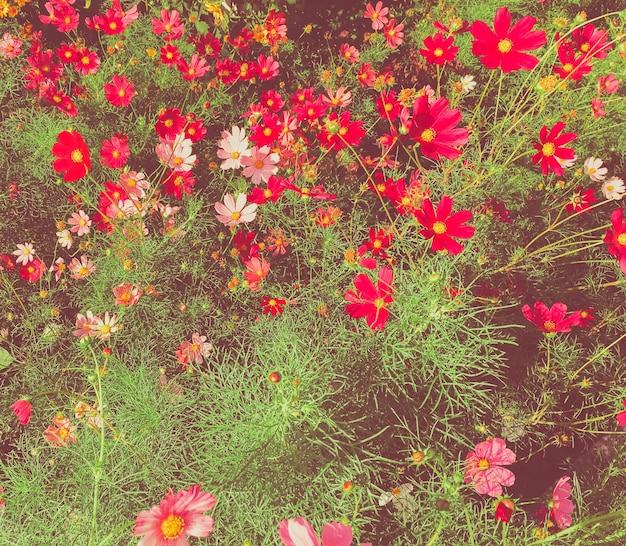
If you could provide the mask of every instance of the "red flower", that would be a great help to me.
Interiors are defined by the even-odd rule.
[[[25,281],[33,283],[38,281],[46,270],[45,264],[38,258],[36,258],[28,263],[21,266],[19,272],[20,275]]]
[[[328,150],[340,150],[348,146],[358,146],[366,133],[363,124],[362,120],[351,122],[350,119],[351,115],[349,111],[343,111],[339,117],[337,113],[331,113],[326,120],[322,130],[316,135],[321,147]]]
[[[590,205],[596,202],[596,199],[594,195],[594,190],[591,188],[583,192],[583,187],[578,187],[567,204],[566,207],[567,212],[571,213],[576,212],[581,212],[589,209]]]
[[[180,114],[180,111],[177,107],[172,109],[165,109],[160,112],[158,116],[158,120],[154,126],[157,133],[160,137],[167,140],[174,141],[178,135],[184,132],[187,121],[185,117]]]
[[[606,57],[612,46],[611,42],[607,41],[608,37],[608,31],[596,29],[592,23],[589,23],[583,27],[573,30],[572,35],[573,44],[576,49],[587,57],[593,57],[601,59]]]
[[[112,77],[112,82],[104,85],[105,99],[114,106],[121,107],[125,107],[129,106],[132,99],[135,94],[134,89],[134,84],[128,80],[125,76],[120,76],[116,74]]]
[[[428,63],[442,66],[447,62],[454,61],[459,48],[452,45],[454,41],[454,36],[444,37],[442,33],[437,33],[433,36],[429,36],[424,39],[424,44],[425,48],[419,50],[421,55],[425,58]]]
[[[73,182],[84,177],[91,168],[91,164],[89,150],[83,138],[80,133],[74,132],[64,131],[58,134],[57,141],[52,148],[52,152],[57,158],[53,164],[54,171],[60,173],[65,171],[64,180],[68,182]]]
[[[413,107],[413,115],[409,131],[410,137],[421,146],[421,151],[425,156],[436,160],[442,157],[453,159],[457,158],[462,153],[455,147],[465,145],[469,139],[468,129],[455,127],[461,122],[461,115],[458,109],[448,109],[449,101],[442,97],[430,104],[426,94],[415,100]]]
[[[616,417],[618,424],[618,426],[626,426],[626,410],[625,410],[618,413],[617,413]],[[626,406],[626,400],[623,400],[622,403],[625,408]]]
[[[286,188],[286,186],[289,182],[285,179],[271,175],[268,180],[266,189],[262,189],[258,187],[253,188],[251,194],[248,198],[248,202],[252,203],[263,204],[270,200],[273,202],[277,202]]]
[[[128,137],[122,134],[112,135],[111,140],[103,140],[102,147],[99,153],[101,157],[101,164],[109,168],[115,169],[120,168],[125,165],[130,155],[130,150],[128,144]]]
[[[531,70],[540,62],[536,57],[522,52],[535,50],[543,46],[546,42],[546,36],[544,31],[530,31],[537,21],[534,17],[526,16],[522,18],[510,29],[511,17],[507,7],[497,8],[494,20],[494,31],[483,21],[475,21],[470,28],[470,32],[475,39],[472,43],[472,53],[480,57],[482,63],[486,68],[495,69],[499,67],[506,73],[522,69]]]
[[[368,250],[375,256],[380,256],[382,259],[387,257],[386,251],[391,245],[393,238],[393,233],[388,233],[383,229],[376,229],[372,227],[369,231],[369,240],[364,242],[357,250],[359,256],[363,256]]]
[[[581,311],[575,311],[566,318],[567,307],[564,303],[558,302],[554,304],[550,309],[542,302],[536,301],[532,310],[529,305],[522,306],[522,313],[526,319],[533,323],[542,331],[548,334],[559,332],[571,332],[571,326],[580,326],[581,322],[580,315]]]
[[[608,252],[612,255],[617,257],[621,271],[626,275],[626,222],[623,222],[623,214],[621,208],[613,211],[611,218],[612,226],[614,231],[607,229],[604,241],[605,243],[609,243]]]
[[[584,328],[584,327],[588,326],[591,322],[595,320],[595,318],[593,315],[594,309],[592,308],[588,308],[588,309],[580,311],[580,326]]]
[[[286,304],[286,300],[284,300],[277,298],[271,298],[267,296],[262,296],[260,304],[263,308],[264,315],[270,313],[274,316],[278,315],[283,314],[284,310],[282,306]]]
[[[514,503],[508,498],[502,498],[496,502],[495,513],[494,517],[496,521],[501,521],[504,523],[509,523],[512,515],[515,509]]]
[[[419,232],[427,239],[433,238],[431,250],[437,251],[444,250],[453,255],[459,254],[463,249],[462,245],[451,238],[469,239],[474,236],[475,227],[462,225],[473,217],[470,210],[459,211],[451,215],[453,204],[453,198],[444,195],[438,205],[436,213],[429,198],[424,199],[421,210],[415,211],[414,215],[422,226],[427,228]]]
[[[21,399],[10,405],[19,420],[20,424],[25,425],[29,424],[31,413],[32,406],[26,399]]]
[[[386,322],[389,316],[389,312],[386,308],[389,304],[393,303],[393,270],[384,267],[378,270],[378,278],[376,286],[366,274],[359,274],[354,280],[354,285],[357,291],[350,290],[346,293],[345,298],[349,303],[346,307],[346,312],[353,318],[361,318],[365,317],[368,326],[373,329],[383,330]]]
[[[168,43],[160,49],[160,57],[162,64],[171,67],[175,65],[179,62],[181,58],[179,50],[175,44]]]
[[[548,133],[548,128],[544,125],[540,131],[539,138],[540,142],[532,144],[538,152],[532,159],[532,163],[538,163],[541,159],[541,166],[543,175],[547,175],[550,170],[558,176],[563,175],[563,169],[557,158],[562,159],[574,159],[574,149],[561,147],[564,145],[576,139],[577,135],[574,132],[559,134],[565,127],[565,122],[557,122]]]
[[[377,111],[382,119],[392,121],[398,118],[403,108],[401,103],[397,100],[395,91],[390,91],[387,93],[381,92],[379,97],[376,98]]]
[[[570,80],[577,81],[592,70],[590,62],[592,57],[587,55],[582,55],[576,56],[573,48],[573,44],[569,43],[561,44],[558,49],[558,57],[562,67],[553,67],[553,71],[559,75],[561,79],[569,78]]]
[[[172,195],[177,199],[182,199],[182,194],[184,193],[190,195],[194,192],[192,189],[196,181],[191,171],[168,171],[162,182],[164,188],[167,195]]]

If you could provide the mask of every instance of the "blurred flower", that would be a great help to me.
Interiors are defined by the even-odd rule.
[[[103,341],[108,340],[113,333],[117,332],[119,328],[116,324],[116,315],[110,315],[107,310],[103,320],[96,316],[96,321],[93,327],[91,328],[90,335],[92,335]]]
[[[92,311],[88,310],[85,315],[78,313],[76,318],[76,322],[75,324],[77,329],[72,332],[74,336],[77,336],[82,338],[95,335],[95,329],[100,319],[94,315]]]
[[[257,186],[262,181],[267,182],[269,177],[277,172],[278,168],[276,165],[279,160],[279,155],[270,151],[270,146],[255,147],[249,149],[249,155],[242,155],[241,160],[241,164],[245,167],[241,174],[247,178],[251,178],[251,182]]]
[[[607,111],[603,110],[605,105],[604,101],[599,98],[594,97],[591,101],[591,105],[593,114],[596,118],[605,116]]]
[[[626,410],[625,410],[618,413],[617,413],[616,417],[618,425],[619,426],[626,427]],[[625,408],[626,406],[626,400],[623,400],[622,403]]]
[[[100,432],[102,425],[102,421],[98,405],[92,406],[82,401],[77,401],[75,408],[75,418],[78,419],[87,418],[87,424],[89,428],[96,432]]]
[[[588,175],[593,181],[598,182],[603,181],[606,177],[608,170],[606,167],[602,167],[603,163],[601,159],[593,157],[589,157],[584,163],[583,167],[584,173]]]
[[[28,425],[30,420],[32,407],[28,401],[24,399],[20,399],[13,403],[11,407],[18,418],[21,425]]]
[[[253,257],[248,261],[244,262],[246,267],[248,270],[243,274],[248,282],[248,287],[252,290],[256,291],[260,290],[260,283],[268,274],[271,268],[271,264],[262,257]]]
[[[73,258],[68,266],[68,268],[71,273],[70,277],[73,279],[81,279],[86,277],[93,273],[96,269],[96,267],[92,260],[85,255],[81,255],[80,261],[75,257]]]
[[[58,244],[62,247],[66,249],[70,249],[73,243],[73,238],[69,230],[66,229],[56,233],[58,240]]]
[[[550,515],[560,529],[565,529],[571,526],[572,522],[571,515],[574,509],[573,503],[569,498],[572,492],[572,488],[571,484],[567,483],[571,478],[568,476],[563,476],[557,483],[553,491]]]
[[[453,205],[453,199],[447,196],[443,196],[437,207],[436,213],[429,198],[423,200],[421,210],[416,210],[414,214],[420,224],[426,228],[420,231],[421,235],[428,239],[432,238],[432,251],[446,250],[450,255],[456,255],[462,252],[463,248],[461,244],[456,241],[451,237],[466,239],[473,237],[476,229],[472,226],[463,225],[473,217],[471,211],[465,210],[451,214]]]
[[[76,443],[77,439],[73,432],[75,430],[76,426],[67,418],[62,414],[58,414],[52,419],[53,425],[51,425],[43,432],[44,438],[55,446],[67,446],[70,441]]]
[[[221,164],[221,168],[225,170],[230,169],[239,169],[241,166],[241,160],[243,156],[250,156],[251,152],[248,148],[248,141],[245,130],[233,125],[231,132],[225,131],[222,132],[222,138],[218,143],[219,148],[217,154],[219,158],[224,160]]]
[[[474,451],[470,451],[466,457],[465,484],[471,483],[476,492],[494,497],[502,495],[502,486],[512,486],[515,481],[515,476],[511,471],[502,467],[514,463],[516,459],[515,453],[506,447],[506,442],[498,437],[476,444]]]
[[[391,492],[383,492],[380,496],[378,502],[379,506],[384,506],[391,502],[394,508],[398,510],[405,511],[416,507],[416,503],[411,494],[414,488],[412,484],[408,483],[404,483],[392,489]]]
[[[501,521],[504,523],[509,523],[513,513],[515,509],[514,503],[508,498],[503,498],[496,501],[495,512],[494,517],[496,521]]]
[[[614,74],[610,74],[606,76],[600,76],[598,79],[598,91],[600,95],[604,92],[611,94],[616,92],[619,86],[619,80],[616,79]]]
[[[526,319],[533,323],[542,331],[548,334],[552,334],[558,332],[567,332],[571,331],[571,326],[580,326],[580,311],[574,311],[566,319],[567,307],[564,303],[558,302],[554,304],[549,308],[542,302],[536,301],[532,310],[529,305],[522,306],[522,313]]]
[[[5,32],[0,42],[0,58],[7,60],[18,56],[21,52],[21,47],[23,42],[20,38],[14,37],[9,33]]]
[[[465,75],[467,76],[463,76],[460,80],[462,86],[463,92],[467,92],[471,91],[475,88],[477,84],[475,80],[473,75]]]
[[[371,3],[368,3],[365,10],[363,16],[371,20],[373,30],[382,30],[389,20],[388,20],[387,16],[389,12],[389,8],[383,6],[383,2],[379,0],[374,8]]]
[[[104,140],[102,143],[102,147],[99,153],[101,158],[100,161],[103,166],[114,169],[120,168],[125,165],[130,155],[130,150],[128,144],[128,136],[121,134],[116,134],[111,137],[110,140]]]
[[[623,197],[624,193],[626,193],[626,189],[623,180],[614,176],[606,180],[605,180],[601,188],[601,190],[604,195],[606,199],[619,200]]]
[[[607,228],[604,242],[609,244],[608,251],[610,254],[617,257],[621,271],[626,275],[626,222],[623,221],[623,212],[621,208],[612,211],[611,220],[613,231]]]
[[[185,370],[188,364],[195,364],[199,365],[203,363],[203,357],[208,357],[213,349],[212,343],[207,342],[207,337],[196,332],[193,333],[191,342],[187,341],[183,341],[176,350],[177,362],[183,365],[183,370]]]
[[[398,24],[396,27],[396,21],[392,17],[383,29],[383,35],[387,41],[387,45],[392,49],[396,49],[400,45],[402,44],[404,35],[403,28],[404,30],[404,24]]]
[[[214,522],[212,518],[202,513],[211,510],[217,500],[209,493],[200,491],[201,485],[191,486],[188,490],[181,490],[175,496],[171,489],[159,506],[153,506],[150,510],[143,511],[138,515],[134,530],[133,536],[144,536],[136,546],[151,546],[169,544],[173,546],[189,546],[186,536],[205,537],[213,532]]]
[[[192,140],[184,138],[184,133],[181,133],[171,140],[160,138],[160,143],[156,146],[155,151],[161,162],[177,172],[188,171],[192,169],[195,164],[197,158],[192,152]]]
[[[342,58],[350,63],[354,63],[358,62],[360,54],[357,48],[344,42],[340,47],[339,53]]]
[[[166,34],[162,37],[167,41],[172,41],[181,38],[185,25],[180,20],[180,13],[175,9],[170,12],[166,9],[161,9],[161,19],[153,18],[152,21],[152,32],[155,34]]]

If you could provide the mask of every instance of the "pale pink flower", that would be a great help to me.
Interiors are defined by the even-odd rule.
[[[619,87],[619,80],[616,79],[614,74],[610,74],[606,76],[600,76],[598,79],[598,89],[600,95],[604,92],[611,94],[616,92]]]
[[[112,334],[118,331],[118,326],[114,323],[116,323],[116,315],[110,315],[107,310],[103,319],[96,317],[97,321],[95,325],[92,329],[92,333],[90,334],[99,339],[105,341],[109,339]]]
[[[30,243],[26,243],[22,244],[17,244],[18,249],[11,253],[18,258],[15,260],[17,264],[27,265],[30,262],[34,260],[35,254],[34,246]]]
[[[402,44],[404,35],[403,28],[404,30],[404,24],[395,25],[395,19],[391,19],[384,27],[384,31],[383,34],[386,40],[388,45],[391,49],[395,49]]]
[[[82,401],[78,401],[75,407],[75,418],[80,419],[87,418],[87,424],[89,428],[96,432],[100,432],[102,425],[101,413],[97,404],[92,406]]]
[[[21,48],[23,41],[17,37],[13,37],[10,33],[5,32],[0,42],[0,58],[7,60],[18,56],[21,52]]]
[[[260,290],[260,284],[262,281],[268,274],[271,268],[271,264],[262,257],[253,257],[248,261],[244,262],[247,270],[244,275],[248,283],[248,288],[254,291]]]
[[[241,161],[242,157],[251,155],[248,149],[248,140],[244,129],[234,126],[232,126],[232,133],[225,131],[222,132],[222,138],[218,143],[218,147],[217,156],[221,159],[226,160],[221,163],[221,168],[225,170],[232,169],[239,169],[241,166]]]
[[[168,41],[176,40],[181,37],[184,29],[184,25],[180,20],[180,13],[176,10],[172,10],[170,14],[167,9],[161,9],[161,19],[153,18],[152,21],[152,30],[154,34],[165,34],[163,38]]]
[[[63,230],[56,233],[57,237],[57,241],[60,246],[66,249],[70,249],[73,244],[73,238],[69,230]]]
[[[92,221],[82,209],[77,212],[72,213],[71,217],[66,222],[71,225],[70,231],[77,234],[77,236],[82,236],[88,234],[90,231],[90,226],[92,225]]]
[[[379,1],[374,8],[369,2],[367,5],[364,13],[364,17],[371,19],[372,27],[374,31],[383,29],[384,25],[388,23],[388,18],[386,17],[389,12],[389,8],[383,6],[383,2]]]
[[[55,280],[58,282],[60,278],[66,269],[65,260],[61,257],[56,259],[55,263],[51,266],[50,271],[55,273]]]
[[[67,446],[70,441],[76,443],[77,439],[73,432],[75,430],[76,426],[67,418],[62,414],[58,414],[51,420],[55,426],[51,425],[43,432],[44,438],[54,446]]]
[[[260,80],[269,80],[279,75],[279,63],[271,56],[259,55],[257,59],[257,74]]]
[[[261,181],[266,182],[271,175],[276,174],[278,169],[276,165],[279,160],[279,154],[270,152],[270,146],[263,146],[259,148],[255,147],[250,149],[250,156],[246,156],[242,157],[241,162],[245,167],[242,172],[243,176],[250,178],[253,184],[260,184]]]
[[[571,484],[567,483],[571,478],[568,476],[563,476],[557,483],[554,489],[552,497],[552,503],[551,515],[559,529],[565,529],[571,526],[572,522],[571,515],[574,509],[574,504],[569,498],[572,492],[572,488]]]
[[[281,128],[280,142],[281,146],[286,147],[296,139],[294,133],[298,128],[298,119],[292,114],[288,111],[284,111],[282,114],[282,119],[280,124]]]
[[[95,335],[95,329],[100,319],[94,315],[92,311],[88,310],[85,315],[78,313],[76,320],[76,328],[78,329],[73,331],[73,335],[82,338]]]
[[[516,459],[515,453],[506,447],[506,442],[498,437],[476,444],[474,451],[470,451],[466,458],[465,483],[471,483],[476,492],[494,497],[502,495],[503,491],[502,486],[512,486],[515,481],[515,475],[509,470],[504,468],[500,465],[509,465],[514,463]]]
[[[159,506],[153,506],[150,510],[143,511],[138,515],[133,536],[144,536],[136,546],[189,546],[186,536],[206,537],[213,531],[214,523],[213,518],[203,515],[203,512],[211,510],[217,500],[210,493],[200,492],[201,484],[179,491],[175,496],[171,489]]]
[[[602,167],[603,163],[601,159],[593,157],[589,157],[584,163],[583,169],[585,174],[586,174],[595,182],[599,182],[603,181],[606,177],[608,170],[606,167]]]
[[[351,92],[347,90],[344,86],[339,87],[334,94],[330,85],[326,90],[327,95],[323,95],[322,98],[323,102],[329,105],[330,108],[342,108],[348,106],[352,101],[352,97]]]
[[[354,63],[358,62],[360,55],[359,50],[355,47],[347,43],[345,43],[340,46],[340,54],[342,58],[350,63]]]
[[[554,156],[557,161],[562,168],[565,169],[572,167],[575,163],[577,159],[577,158],[576,154],[572,159],[567,159],[561,158],[557,156]]]
[[[183,138],[185,133],[179,135],[172,141],[160,138],[160,143],[156,146],[155,151],[161,161],[175,171],[187,171],[191,170],[195,163],[196,159],[196,155],[192,155],[192,140]]]
[[[126,27],[138,18],[139,14],[137,9],[137,5],[132,6],[132,7],[125,11],[122,8],[120,0],[112,0],[112,9],[118,14],[122,17],[122,22],[125,28]]]
[[[149,182],[146,178],[145,173],[141,172],[132,171],[125,173],[121,173],[119,181],[121,186],[127,193],[129,197],[135,197],[139,199],[143,198],[146,190],[148,190],[150,186]]]
[[[206,341],[207,337],[195,332],[193,333],[191,342],[185,340],[177,349],[176,354],[178,363],[182,364],[184,370],[188,364],[195,364],[199,365],[203,363],[203,357],[208,357],[213,349],[212,344]]]
[[[81,255],[80,262],[77,258],[73,258],[68,267],[68,268],[71,273],[70,277],[73,279],[82,279],[88,276],[93,273],[96,269],[96,267],[90,258],[85,255]]]
[[[134,286],[132,283],[123,283],[111,289],[115,298],[115,305],[126,306],[131,306],[137,303],[143,293],[139,285]]]
[[[243,223],[247,223],[252,221],[256,218],[257,203],[252,203],[246,206],[247,200],[247,195],[242,193],[238,194],[236,202],[233,198],[232,194],[228,193],[224,197],[224,204],[216,202],[214,206],[217,213],[217,219],[222,223],[229,226],[234,226]]]
[[[310,524],[305,518],[294,518],[289,520],[283,519],[279,525],[279,536],[282,542],[283,546],[350,546],[353,536],[351,527],[338,522],[327,523],[322,530],[321,543]]]
[[[601,190],[604,195],[606,199],[616,200],[620,200],[626,192],[626,188],[623,180],[615,176],[605,180],[601,188]]]

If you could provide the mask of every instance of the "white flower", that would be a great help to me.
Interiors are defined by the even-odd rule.
[[[603,182],[601,189],[602,192],[607,200],[620,200],[626,192],[626,189],[623,180],[614,176]]]
[[[577,158],[576,154],[572,159],[564,159],[557,156],[553,156],[564,170],[565,169],[572,167],[575,163],[577,159]]]
[[[608,171],[607,167],[602,167],[603,162],[600,158],[589,157],[584,163],[584,173],[588,175],[592,181],[599,182],[604,180]]]
[[[172,141],[160,138],[160,143],[156,146],[155,151],[158,157],[174,171],[187,171],[191,170],[195,163],[196,159],[196,155],[192,154],[192,140],[183,138],[185,134],[180,134]]]
[[[231,194],[227,193],[224,197],[224,204],[217,202],[214,206],[217,213],[217,218],[221,223],[232,226],[253,221],[255,219],[258,205],[253,203],[246,206],[247,200],[246,194],[241,193],[237,196],[236,203]]]
[[[461,78],[460,82],[462,86],[463,92],[467,93],[467,92],[471,91],[475,88],[477,84],[474,80],[474,76],[470,75],[466,75]]]
[[[73,243],[73,238],[69,230],[64,230],[56,233],[58,240],[58,244],[62,247],[66,249],[70,249]]]
[[[251,152],[248,148],[248,141],[245,130],[233,125],[232,130],[232,134],[227,131],[222,131],[222,138],[218,143],[219,150],[217,151],[218,158],[226,160],[221,163],[221,168],[225,170],[232,169],[239,169],[241,166],[241,157],[250,156]]]
[[[415,501],[410,494],[413,490],[414,486],[408,482],[397,487],[393,488],[391,492],[383,492],[379,498],[379,506],[383,506],[391,502],[392,502],[394,508],[398,510],[407,510],[417,508]]]
[[[25,265],[34,260],[35,251],[31,243],[27,243],[23,244],[17,244],[18,249],[11,254],[17,256],[16,263]]]

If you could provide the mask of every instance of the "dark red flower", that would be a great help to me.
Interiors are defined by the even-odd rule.
[[[584,328],[584,327],[588,326],[591,322],[595,320],[595,318],[593,315],[594,309],[592,308],[587,308],[589,309],[581,310],[580,313],[580,326]]]
[[[567,204],[566,207],[567,212],[571,213],[576,212],[581,212],[589,209],[590,205],[596,202],[596,199],[594,195],[594,190],[591,188],[584,191],[582,187],[578,187]]]
[[[618,421],[618,426],[622,426],[622,427],[626,426],[626,410],[620,412],[616,415],[617,423]],[[622,403],[625,408],[626,406],[626,400],[623,400]]]
[[[419,233],[427,239],[433,238],[431,250],[438,251],[444,250],[452,255],[456,255],[463,251],[463,246],[452,238],[468,239],[473,237],[475,230],[473,226],[462,225],[473,218],[470,210],[464,210],[451,214],[454,200],[448,196],[443,196],[435,212],[430,199],[424,199],[421,210],[417,210],[414,214],[420,224],[426,228]]]
[[[481,57],[481,63],[487,68],[492,69],[501,68],[504,73],[520,70],[531,70],[540,62],[536,57],[522,52],[535,50],[546,44],[546,36],[544,31],[531,31],[537,20],[533,17],[527,16],[523,17],[511,28],[511,17],[507,7],[497,8],[494,20],[494,31],[483,21],[475,21],[470,28],[470,32],[475,39],[472,43],[472,53]]]
[[[580,326],[580,311],[574,311],[566,318],[567,307],[564,303],[558,302],[554,304],[550,309],[542,302],[536,301],[532,310],[529,305],[522,306],[522,313],[526,319],[533,323],[542,331],[548,334],[559,332],[571,332],[571,326]]]
[[[563,174],[563,169],[557,158],[562,160],[567,159],[574,159],[574,149],[561,147],[564,145],[576,139],[577,135],[574,132],[559,134],[565,127],[565,122],[558,122],[548,132],[548,128],[544,125],[540,131],[538,143],[534,143],[533,146],[538,152],[532,159],[533,164],[541,161],[541,166],[543,175],[547,175],[549,170],[559,176]]]
[[[498,500],[496,504],[494,517],[496,521],[501,521],[504,523],[509,523],[512,515],[515,509],[514,503],[508,498],[503,498]]]
[[[373,329],[383,330],[386,322],[389,316],[389,312],[386,307],[393,302],[393,271],[389,268],[382,267],[378,272],[378,278],[376,286],[366,274],[359,274],[354,280],[355,291],[350,290],[346,293],[345,298],[349,303],[346,307],[346,312],[353,318],[361,318],[365,317],[368,326]]]
[[[382,120],[393,121],[398,118],[403,107],[401,103],[397,100],[395,91],[390,91],[386,93],[382,91],[376,99],[377,110]]]
[[[180,110],[177,107],[172,109],[164,109],[159,113],[157,121],[154,126],[157,133],[161,138],[172,141],[184,131],[187,121],[185,117],[180,114]]]
[[[610,254],[617,257],[620,268],[623,273],[626,274],[626,222],[623,221],[623,213],[621,208],[613,211],[611,219],[613,231],[607,228],[604,242],[609,244],[608,251]]]
[[[196,181],[191,171],[168,171],[162,182],[166,194],[172,195],[177,199],[182,199],[182,194],[184,193],[190,195],[194,192],[192,189]]]
[[[348,146],[358,146],[366,133],[361,120],[350,122],[351,115],[349,111],[343,111],[340,116],[334,112],[327,117],[321,131],[317,134],[317,138],[322,148],[329,150],[340,150]]]
[[[254,187],[247,200],[250,203],[264,204],[269,200],[275,202],[279,199],[289,183],[286,179],[271,175],[267,182],[267,186],[264,190],[258,187]]]
[[[449,101],[442,97],[429,104],[428,95],[423,95],[415,100],[413,107],[413,114],[409,130],[410,137],[421,146],[421,151],[425,156],[436,160],[442,157],[453,159],[457,158],[461,153],[456,147],[466,144],[470,138],[467,128],[456,128],[462,118],[458,109],[448,109]]]
[[[254,257],[258,258],[259,245],[253,243],[257,234],[253,232],[246,233],[242,231],[238,231],[233,238],[233,244],[239,253],[240,258],[245,262]]]
[[[368,250],[375,256],[380,256],[384,259],[387,255],[385,251],[390,247],[393,237],[393,233],[388,233],[383,229],[376,229],[372,227],[369,231],[369,240],[365,241],[358,249],[358,255],[363,256]]]
[[[19,420],[20,424],[24,425],[28,425],[30,420],[32,406],[28,401],[24,399],[20,399],[12,404],[11,407]]]
[[[444,37],[442,33],[437,33],[433,36],[427,36],[424,40],[424,48],[419,50],[421,55],[425,58],[428,63],[442,66],[447,62],[454,61],[459,48],[452,45],[454,41],[454,36]]]
[[[91,168],[91,163],[89,149],[81,134],[77,132],[64,131],[58,134],[57,141],[52,148],[52,152],[57,158],[53,164],[54,170],[58,173],[65,172],[64,180],[68,182],[73,182],[82,178],[86,175]]]
[[[284,300],[277,298],[273,298],[266,296],[262,296],[260,304],[263,308],[264,314],[272,314],[272,316],[283,314],[284,310],[282,306],[286,304],[286,300]]]
[[[25,281],[33,283],[39,280],[44,272],[46,271],[46,267],[44,263],[38,258],[34,258],[34,260],[27,263],[21,266],[19,272],[20,275]]]
[[[581,53],[587,57],[604,58],[608,55],[608,51],[613,47],[608,37],[608,33],[604,30],[596,29],[592,23],[589,23],[583,27],[574,29],[571,36],[574,47]]]

